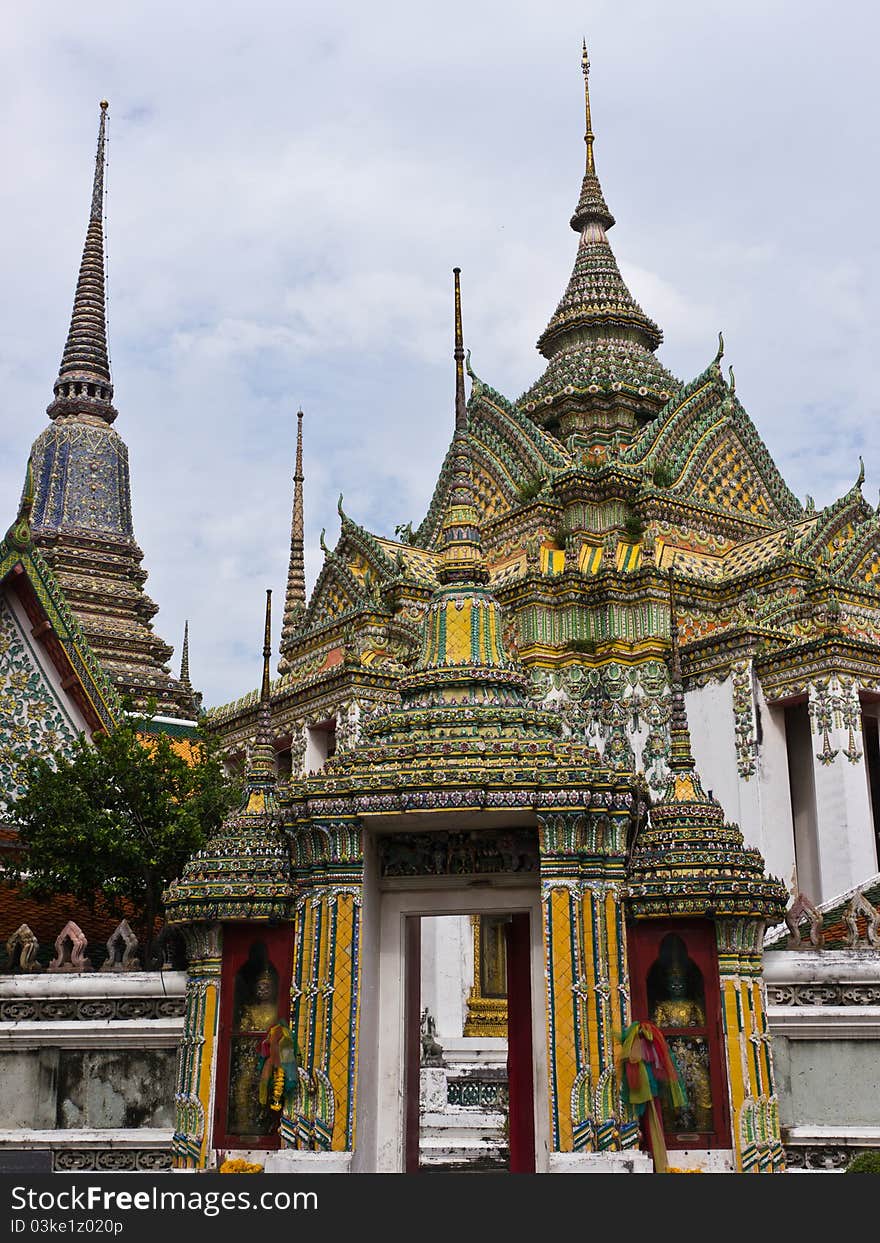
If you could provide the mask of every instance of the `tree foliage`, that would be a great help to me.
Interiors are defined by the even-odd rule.
[[[148,952],[163,890],[180,872],[188,857],[216,830],[238,797],[238,788],[229,780],[208,738],[198,738],[188,759],[176,751],[168,734],[146,734],[144,722],[128,717],[110,734],[98,734],[90,744],[81,736],[70,757],[32,758],[26,762],[25,793],[13,806],[13,816],[23,849],[12,875],[28,893],[39,898],[68,893],[93,911],[99,900],[120,917],[126,900],[145,930]]]

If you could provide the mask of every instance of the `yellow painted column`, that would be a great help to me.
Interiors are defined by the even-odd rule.
[[[360,1002],[360,948],[363,863],[360,830],[350,822],[337,822],[311,828],[311,885],[296,903],[293,971],[291,989],[291,1024],[296,1035],[303,1061],[295,1116],[282,1118],[281,1133],[286,1145],[318,1151],[353,1151],[356,1137],[356,1086]]]
[[[188,958],[184,1034],[179,1051],[177,1085],[175,1095],[176,1121],[172,1144],[173,1164],[175,1169],[201,1169],[206,1167],[211,1157],[220,991],[221,947],[221,928],[219,924],[185,926],[182,930],[186,941]]]
[[[763,924],[762,920],[729,918],[716,920],[722,1015],[730,1101],[732,1142],[737,1168],[740,1172],[763,1173],[781,1172],[784,1168],[784,1152],[782,1147],[761,976]]]
[[[570,812],[542,815],[540,825],[547,1019],[551,1148],[557,1152],[587,1152],[630,1147],[638,1143],[638,1123],[623,1119],[616,1056],[618,1036],[629,1013],[629,993],[624,922],[620,896],[625,828],[601,809],[596,813]]]

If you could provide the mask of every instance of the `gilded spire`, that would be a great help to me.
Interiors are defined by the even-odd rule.
[[[695,769],[695,763],[691,749],[691,743],[685,705],[680,656],[677,618],[674,588],[674,574],[671,567],[668,575],[669,585],[670,635],[671,646],[670,665],[671,710],[670,727],[670,736],[671,746],[669,766],[673,773]]]
[[[106,143],[107,101],[101,101],[96,161],[89,218],[75,295],[70,327],[54,389],[55,398],[46,411],[51,419],[90,414],[110,424],[118,414],[112,405],[113,387],[111,382],[107,342],[103,218]]]
[[[286,595],[281,637],[279,670],[284,673],[289,666],[286,654],[292,645],[295,632],[306,602],[304,554],[303,443],[303,412],[300,408],[297,412],[297,435],[295,472],[293,477],[294,485],[290,554]]]
[[[466,430],[467,418],[464,379],[464,353],[461,308],[460,281],[460,268],[454,268],[455,332],[454,357],[456,368],[455,408],[455,425],[457,430]]]
[[[590,222],[596,222],[605,230],[612,227],[615,221],[605,202],[601,187],[595,170],[594,147],[595,136],[592,129],[589,83],[590,64],[584,39],[581,59],[584,81],[585,103],[585,120],[586,168],[579,201],[571,221],[571,227],[580,233]]]
[[[586,173],[595,174],[593,146],[594,136],[592,129],[589,89],[589,72],[590,66],[585,39],[584,38],[582,50],[582,69],[584,80],[586,130],[585,134],[586,154]]]

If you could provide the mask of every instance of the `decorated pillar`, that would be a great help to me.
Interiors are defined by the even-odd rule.
[[[359,1024],[361,915],[363,875],[362,832],[356,821],[340,819],[297,826],[293,832],[295,872],[300,883],[295,909],[294,956],[291,986],[291,1026],[301,1051],[300,1084],[294,1107],[285,1111],[281,1121],[281,1141],[288,1147],[311,1151],[353,1152],[356,1123],[356,1084]]]
[[[623,1116],[615,1061],[617,1037],[630,1018],[625,926],[621,903],[624,858],[629,811],[623,803],[632,796],[610,792],[589,811],[553,812],[539,816],[547,1008],[550,1127],[552,1150],[558,1153],[616,1151],[638,1143],[638,1125]]]
[[[779,1112],[774,1080],[771,1042],[766,1017],[766,992],[762,975],[763,919],[719,918],[715,924],[721,994],[721,1008],[730,1101],[732,1138],[737,1169],[742,1172],[779,1172],[785,1169],[785,1160],[779,1125]]]
[[[188,925],[183,930],[188,962],[184,1032],[179,1052],[178,1075],[175,1096],[176,1121],[172,1145],[173,1162],[176,1169],[198,1169],[206,1166],[212,1145],[215,1083],[216,1045],[218,1033],[221,956],[221,927],[217,922],[203,925]]]
[[[810,683],[808,703],[811,727],[813,772],[815,788],[819,866],[821,892],[809,895],[818,903],[843,893],[877,871],[877,855],[864,750],[858,687],[853,680],[837,673]]]

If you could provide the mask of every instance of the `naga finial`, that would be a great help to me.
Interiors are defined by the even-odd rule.
[[[865,481],[865,469],[863,460],[860,454],[859,459],[859,474],[855,486],[860,489]]]
[[[715,358],[715,363],[720,363],[720,362],[724,355],[724,343],[723,332],[719,330],[718,335],[718,346]]]
[[[731,397],[735,396],[736,386],[734,371],[732,364],[729,368],[729,388]]]
[[[340,493],[338,498],[337,505],[337,511],[340,518],[343,522],[347,519],[343,509],[343,500],[344,498],[343,493]]]
[[[591,125],[591,115],[589,89],[589,74],[590,66],[585,38],[582,45],[582,70],[584,78],[586,130],[585,134],[586,152],[586,173],[595,175],[595,170],[593,150],[594,136]]]
[[[331,551],[328,547],[325,541],[326,532],[326,528],[322,528],[319,538],[319,546],[326,555],[331,555]]]

